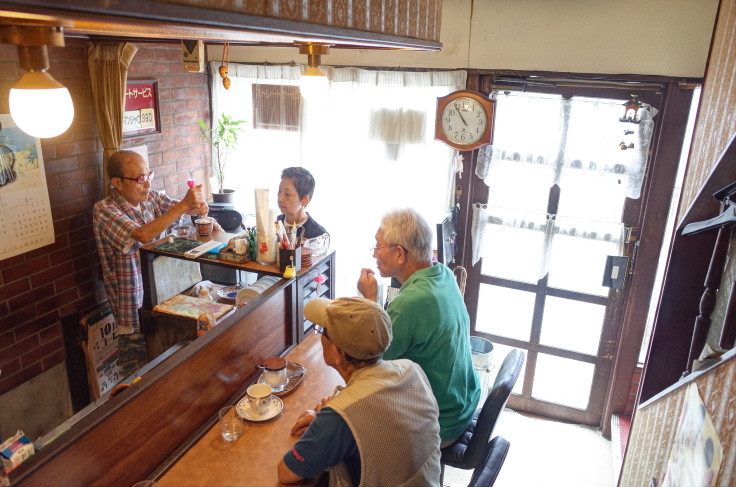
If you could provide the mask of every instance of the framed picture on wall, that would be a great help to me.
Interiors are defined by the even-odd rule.
[[[158,100],[158,82],[154,79],[128,79],[126,88],[123,124],[123,137],[128,137],[142,134],[157,133],[161,132],[159,103]]]

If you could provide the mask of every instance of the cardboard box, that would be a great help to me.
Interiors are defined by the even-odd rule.
[[[2,460],[2,472],[0,472],[0,477],[3,484],[8,485],[7,481],[7,473],[11,471],[35,453],[33,444],[22,431],[18,431],[15,436],[9,438],[0,445],[0,457]]]
[[[86,333],[86,341],[81,342],[87,361],[88,381],[93,401],[110,390],[122,380],[120,369],[117,328],[111,309],[107,303],[82,318],[81,323]]]

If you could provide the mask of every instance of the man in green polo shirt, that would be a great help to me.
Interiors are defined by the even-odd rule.
[[[375,237],[377,242],[372,252],[381,277],[395,277],[403,285],[387,310],[393,325],[393,341],[384,354],[384,359],[390,360],[402,358],[410,359],[421,366],[428,378],[439,407],[441,448],[452,444],[469,424],[479,401],[480,393],[479,381],[472,364],[469,334],[469,317],[453,274],[446,266],[432,261],[432,232],[426,221],[413,209],[393,210],[384,216]],[[357,288],[365,298],[376,301],[377,297],[377,282],[372,269],[362,269]]]

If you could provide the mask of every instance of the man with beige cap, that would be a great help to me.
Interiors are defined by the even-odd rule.
[[[314,323],[316,330],[320,333],[325,363],[335,369],[345,381],[346,387],[337,386],[334,395],[324,399],[315,409],[304,412],[293,427],[291,435],[303,435],[284,456],[277,467],[280,483],[293,483],[306,478],[313,478],[325,470],[329,472],[330,486],[440,486],[440,465],[438,407],[426,376],[420,367],[410,360],[383,361],[382,356],[393,338],[389,315],[377,303],[361,298],[341,298],[334,300],[318,298],[308,302],[304,308],[304,316]]]

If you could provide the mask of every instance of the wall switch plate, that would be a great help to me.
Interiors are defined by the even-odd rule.
[[[603,286],[616,289],[622,289],[623,287],[628,264],[628,257],[624,256],[607,256],[602,285]]]

